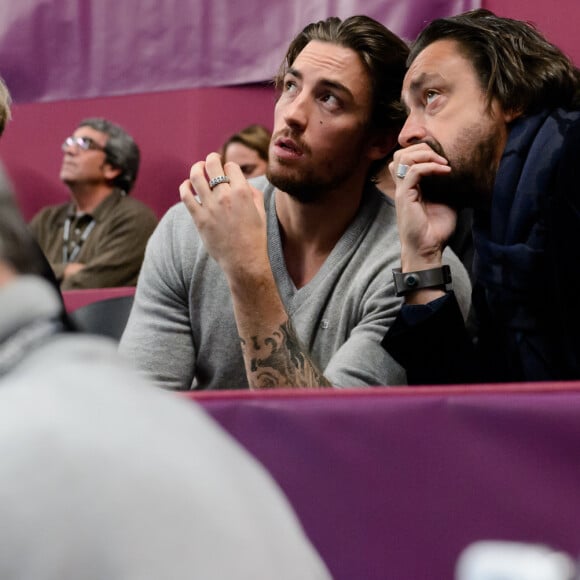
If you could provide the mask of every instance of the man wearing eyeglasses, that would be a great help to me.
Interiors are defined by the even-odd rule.
[[[59,177],[70,189],[71,202],[42,209],[31,221],[31,230],[45,253],[63,289],[93,288],[135,285],[143,258],[146,243],[157,223],[155,213],[144,204],[128,195],[137,177],[140,158],[139,150],[133,139],[119,126],[104,119],[93,118],[82,120],[71,137],[66,138],[62,146],[64,156]]]

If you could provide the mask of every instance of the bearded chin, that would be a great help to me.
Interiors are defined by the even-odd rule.
[[[322,196],[323,189],[321,184],[301,181],[293,177],[272,173],[268,170],[266,174],[268,181],[278,189],[286,193],[295,199],[305,204],[309,204],[317,202]]]
[[[481,181],[477,182],[470,176],[456,171],[454,174],[444,175],[429,175],[422,178],[420,184],[422,198],[430,202],[444,204],[458,210],[468,207],[479,207],[484,204],[489,200],[491,192]]]
[[[267,179],[277,188],[303,204],[315,204],[323,201],[345,182],[355,170],[359,160],[355,158],[351,163],[343,166],[329,166],[321,169],[297,171],[273,170],[269,167],[266,174]]]
[[[494,162],[497,148],[497,137],[491,133],[487,138],[478,144],[471,156],[461,158],[456,161],[449,160],[452,171],[445,175],[429,175],[422,178],[420,184],[421,194],[424,199],[431,202],[444,204],[458,210],[465,208],[484,208],[490,205],[496,171]],[[434,150],[448,159],[439,143],[429,144]]]

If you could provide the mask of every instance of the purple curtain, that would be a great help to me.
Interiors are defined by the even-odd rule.
[[[292,2],[255,0],[117,0],[20,0],[0,3],[0,75],[4,77],[16,102],[47,101],[263,82],[272,78],[279,66],[290,40],[308,23],[334,15],[344,18],[354,14],[364,13],[378,20],[407,40],[412,40],[425,23],[437,17],[450,15],[480,6],[480,0],[298,0]]]

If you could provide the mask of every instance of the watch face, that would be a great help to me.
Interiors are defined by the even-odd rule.
[[[442,267],[423,270],[412,272],[402,273],[400,268],[393,269],[393,273],[396,296],[402,296],[415,290],[430,288],[439,288],[445,291],[447,285],[451,283],[451,273],[449,265],[443,265]]]

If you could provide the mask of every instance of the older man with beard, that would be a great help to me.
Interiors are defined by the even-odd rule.
[[[121,342],[121,350],[165,387],[211,389],[280,387],[359,386],[398,384],[405,382],[404,372],[379,345],[401,304],[394,291],[389,269],[398,263],[399,249],[394,206],[371,182],[391,152],[404,118],[399,96],[408,50],[406,44],[377,22],[362,15],[343,20],[332,18],[309,25],[292,41],[276,82],[280,92],[275,111],[267,176],[249,185],[237,164],[223,164],[215,152],[193,166],[189,178],[179,189],[184,203],[170,209],[150,241],[128,325]],[[457,290],[468,310],[470,288],[468,276],[455,255],[449,254]]]
[[[579,230],[580,74],[566,56],[532,27],[524,22],[498,17],[485,9],[431,22],[412,45],[401,97],[409,113],[398,140],[402,147],[389,166],[397,185],[395,194],[401,246],[402,271],[394,273],[395,282],[406,303],[382,343],[388,352],[405,367],[410,384],[579,379],[580,373],[580,278],[577,271],[580,258]],[[464,205],[474,207],[474,284],[473,303],[480,327],[475,345],[468,337],[453,294],[431,284],[442,273],[441,253],[456,224],[456,210]]]

